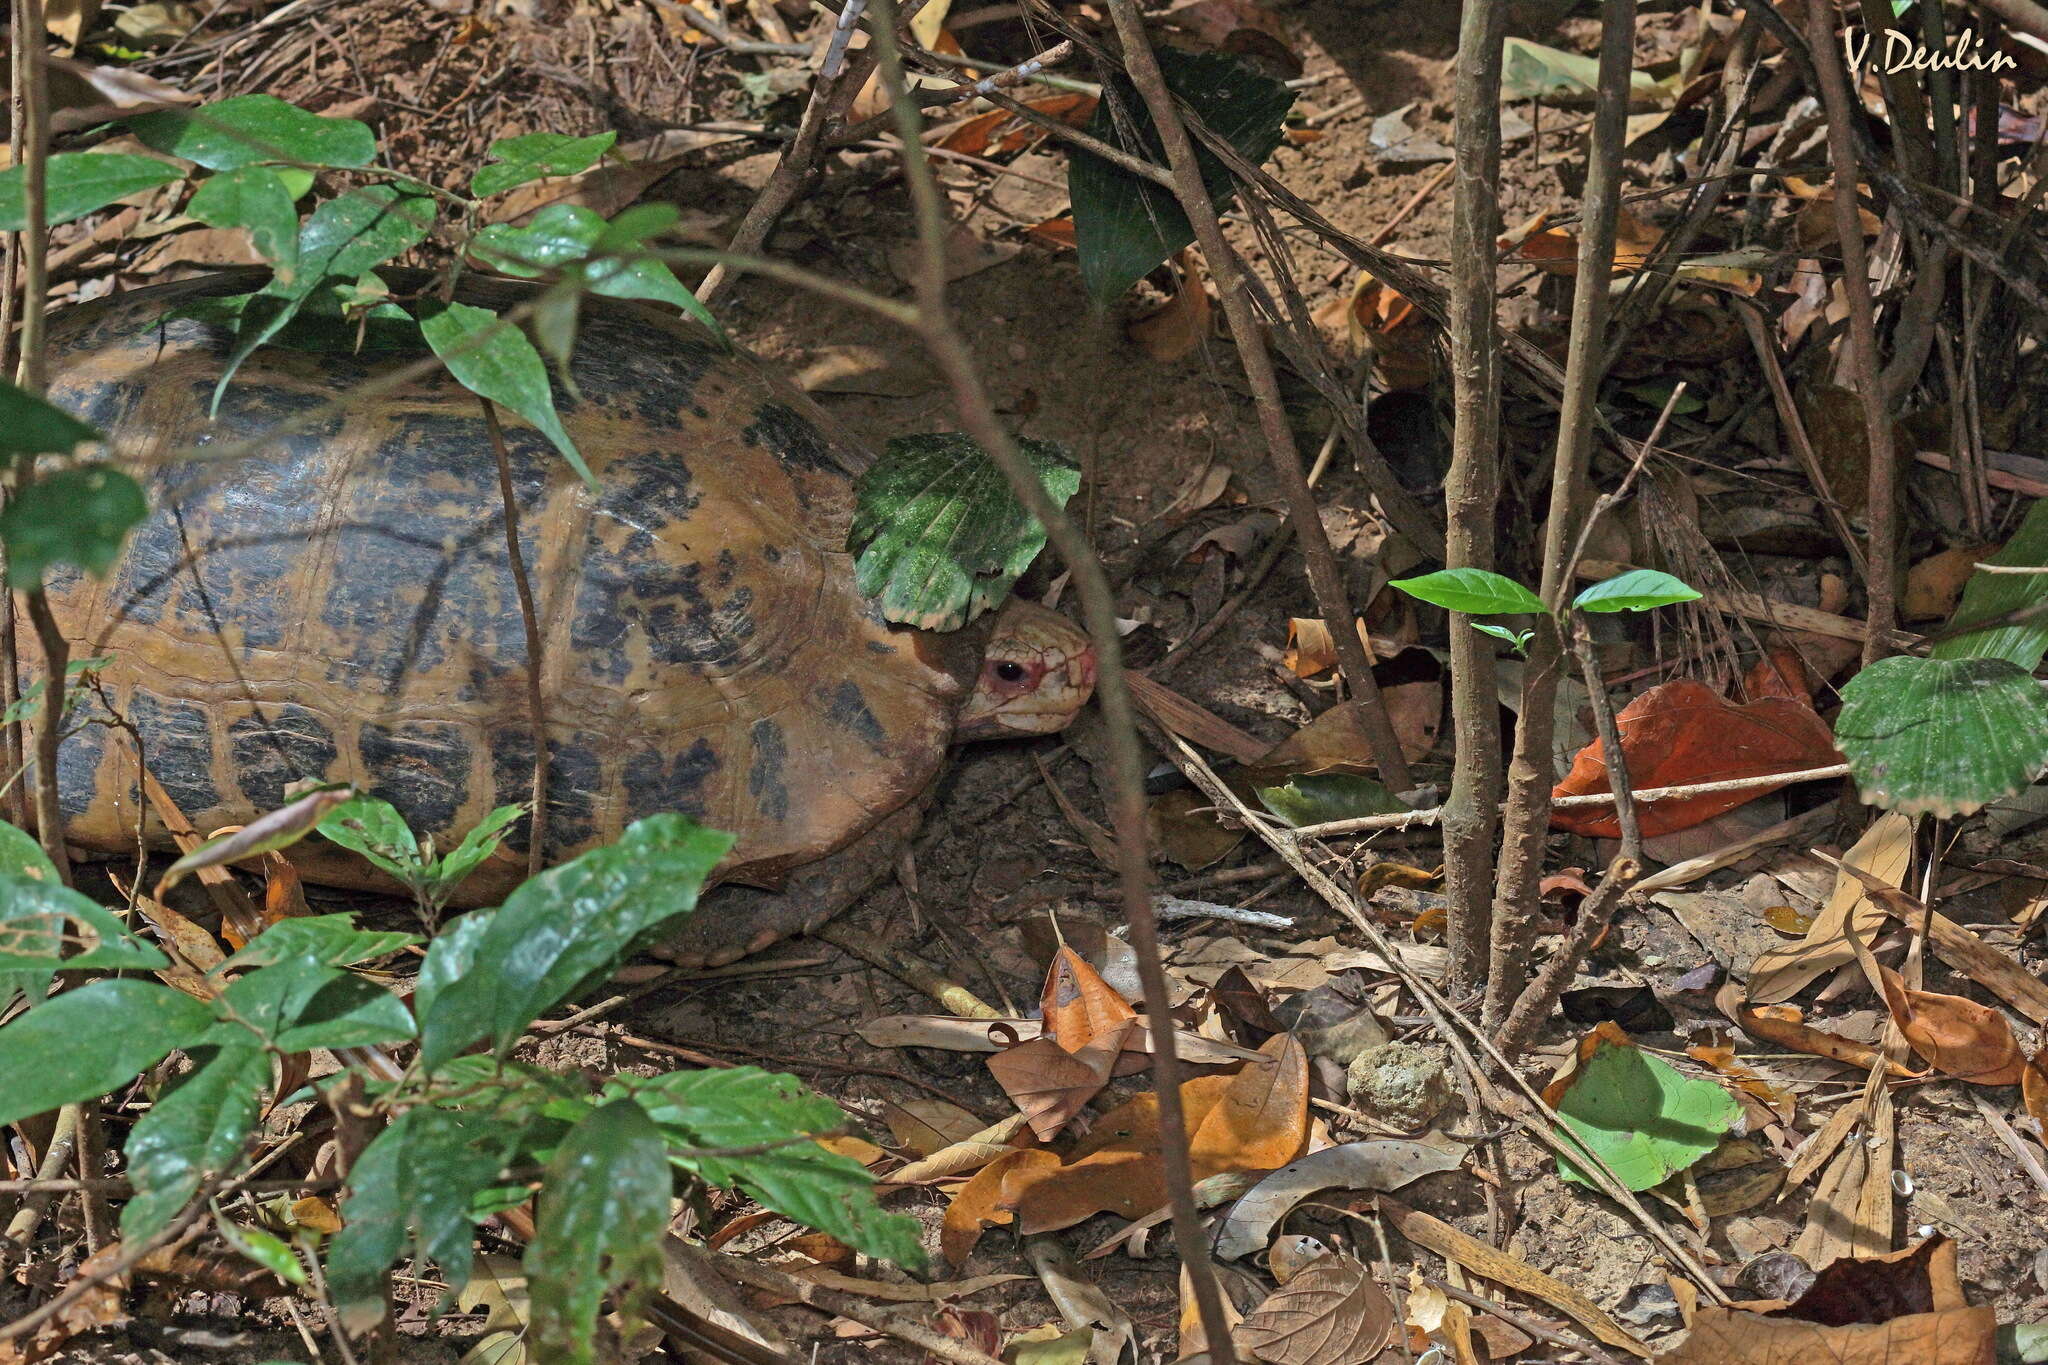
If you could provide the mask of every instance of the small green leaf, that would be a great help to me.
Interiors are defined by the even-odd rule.
[[[46,225],[53,226],[70,222],[125,197],[182,179],[179,168],[150,157],[113,153],[63,153],[50,156],[46,163]],[[26,231],[25,167],[12,166],[0,171],[0,231]]]
[[[2031,673],[2048,650],[2048,613],[2016,624],[1993,624],[2020,613],[2048,608],[2048,573],[2020,574],[1992,574],[1978,571],[1967,582],[1948,629],[1955,632],[1977,623],[1986,623],[1983,630],[1954,636],[1930,647],[1930,656],[1938,659],[2003,658]],[[2004,546],[1984,562],[2004,567],[2048,567],[2048,497],[2034,500],[2021,524]]]
[[[240,228],[248,231],[255,250],[274,266],[279,282],[291,282],[297,262],[299,222],[294,196],[275,170],[254,166],[215,175],[202,182],[187,204],[187,213],[200,221],[219,228]]]
[[[1481,633],[1504,641],[1510,644],[1518,654],[1526,655],[1528,641],[1533,637],[1533,630],[1523,630],[1519,631],[1485,622],[1476,621],[1471,623],[1471,628]]]
[[[495,141],[488,150],[492,161],[475,172],[471,185],[471,195],[481,200],[522,184],[546,177],[576,174],[595,164],[613,145],[618,134],[608,132],[584,137],[553,133],[537,133]]]
[[[273,924],[220,965],[215,971],[270,966],[291,958],[308,957],[326,965],[340,967],[377,959],[420,941],[416,936],[401,932],[357,928],[353,914],[337,913],[324,915],[290,917]]]
[[[154,896],[161,901],[169,889],[191,873],[209,867],[218,866],[289,847],[313,831],[324,814],[349,801],[356,793],[348,784],[334,784],[312,790],[274,811],[268,812],[231,833],[209,840],[174,862],[161,877],[155,889]]]
[[[1673,381],[1649,381],[1623,387],[1621,392],[1660,412],[1670,403],[1677,386]],[[1705,399],[1689,386],[1671,407],[1675,415],[1686,415],[1703,409],[1706,405]]]
[[[214,1222],[216,1230],[229,1249],[270,1272],[286,1284],[305,1285],[309,1278],[304,1265],[289,1245],[269,1232],[259,1228],[241,1226],[217,1211]]]
[[[419,1257],[437,1262],[452,1290],[459,1291],[469,1280],[473,1254],[473,1206],[481,1192],[496,1183],[519,1136],[517,1128],[485,1113],[463,1113],[421,1105],[399,1115],[363,1152],[349,1173],[349,1194],[342,1208],[344,1225],[329,1245],[326,1267],[331,1290],[346,1322],[359,1329],[380,1320],[384,1311],[384,1275],[410,1244],[416,1244]]]
[[[433,870],[433,877],[438,889],[444,892],[452,890],[499,848],[512,824],[526,814],[526,806],[514,804],[496,808],[466,834],[457,847],[440,859]]]
[[[1578,594],[1571,604],[1574,609],[1600,613],[1639,611],[1700,598],[1702,594],[1671,575],[1651,570],[1633,570],[1589,586]]]
[[[311,955],[302,955],[240,977],[219,997],[223,1015],[256,1034],[268,1047],[287,1054],[325,1048],[353,1047],[403,1041],[414,1036],[414,1018],[399,998],[362,977],[326,965]]]
[[[281,166],[272,168],[273,173],[278,177],[295,203],[309,193],[316,179],[314,172],[296,167]]]
[[[4,380],[0,380],[0,451],[10,455],[68,454],[83,442],[103,440],[100,433],[43,400]]]
[[[1507,37],[1503,50],[1502,97],[1510,100],[1592,96],[1597,88],[1599,62],[1594,58],[1549,47],[1517,37]],[[1654,99],[1660,90],[1654,78],[1644,71],[1630,72],[1631,97]]]
[[[360,795],[324,815],[317,827],[320,835],[361,855],[379,868],[404,883],[423,873],[418,840],[395,807],[380,798]]]
[[[1989,803],[2018,793],[2048,767],[2048,692],[2024,668],[2006,658],[1918,658],[1895,655],[1866,667],[1842,689],[1843,706],[1836,723],[1836,739],[1865,802],[1908,815],[1931,814],[1944,818],[1970,814]]]
[[[1543,603],[1533,592],[1506,576],[1480,569],[1464,568],[1442,570],[1418,577],[1393,581],[1390,586],[1419,599],[1450,610],[1470,615],[1525,614],[1545,614]]]
[[[764,1206],[834,1237],[864,1253],[912,1267],[923,1259],[915,1221],[881,1210],[871,1174],[859,1163],[802,1138],[843,1128],[845,1112],[792,1077],[748,1067],[672,1073],[646,1080],[620,1076],[607,1087],[606,1096],[631,1094],[661,1129],[673,1163],[714,1185],[737,1187]],[[754,1147],[777,1143],[789,1144],[746,1157],[712,1156],[693,1149]]]
[[[473,958],[490,969],[468,972],[445,981],[422,1012],[422,1060],[432,1069],[487,1036],[501,1052],[538,1016],[571,995],[592,977],[610,972],[637,944],[693,909],[705,878],[732,845],[732,836],[700,827],[682,815],[660,814],[634,822],[616,843],[591,851],[523,883],[475,936]]]
[[[595,244],[596,251],[611,252],[640,247],[653,237],[672,228],[680,221],[681,211],[676,205],[663,202],[649,202],[629,206],[607,221]]]
[[[542,358],[524,333],[486,309],[450,301],[433,300],[422,304],[420,322],[423,335],[454,377],[472,392],[512,410],[547,435],[593,492],[598,485],[559,418]]]
[[[46,570],[62,565],[75,565],[96,576],[104,576],[119,555],[126,534],[148,514],[147,500],[133,478],[109,465],[94,463],[60,470],[38,478],[16,493],[0,516],[0,540],[4,540],[8,559],[8,583],[16,589],[31,590],[41,587]]]
[[[173,1080],[133,1126],[123,1150],[136,1193],[122,1209],[121,1232],[130,1243],[143,1241],[165,1228],[196,1194],[207,1175],[228,1173],[235,1165],[259,1116],[262,1094],[271,1079],[270,1056],[253,1039],[193,1049],[194,1070]]]
[[[1078,149],[1070,156],[1069,183],[1079,264],[1086,288],[1098,305],[1106,306],[1194,238],[1193,227],[1171,191]],[[1230,56],[1162,48],[1156,55],[1167,86],[1249,162],[1256,164],[1270,156],[1282,140],[1284,119],[1295,98],[1286,86]],[[1144,101],[1125,78],[1113,76],[1086,130],[1090,135],[1155,166],[1168,164]],[[1197,143],[1196,156],[1203,182],[1220,211],[1228,206],[1235,192],[1235,177],[1207,146]]]
[[[294,162],[317,166],[354,167],[369,165],[376,152],[374,132],[360,121],[315,115],[270,95],[252,93],[185,110],[165,110],[130,116],[125,121],[144,145],[219,172],[265,162]]]
[[[138,980],[112,979],[91,982],[40,1004],[0,1028],[0,1125],[77,1101],[98,1098],[127,1083],[176,1048],[192,1046],[213,1026],[213,1015],[206,1005],[168,986]]]
[[[1725,1089],[1711,1081],[1687,1078],[1664,1061],[1633,1046],[1602,1040],[1575,1074],[1555,1107],[1565,1122],[1631,1191],[1645,1190],[1686,1169],[1713,1150],[1741,1116],[1741,1106]],[[1592,1184],[1579,1168],[1560,1157],[1560,1174],[1577,1184]]]
[[[660,1132],[640,1105],[623,1098],[596,1109],[574,1127],[551,1162],[538,1201],[535,1236],[524,1257],[532,1306],[531,1338],[538,1356],[567,1365],[592,1365],[598,1312],[605,1297],[613,1294],[630,1320],[648,1289],[661,1283],[661,1243],[668,1224],[671,1178]]]
[[[1046,542],[1044,529],[1023,507],[995,462],[970,437],[957,433],[937,433],[891,439],[882,457],[856,482],[856,509],[848,546],[857,554],[856,583],[861,593],[877,599],[887,620],[937,631],[955,630],[1003,599]],[[1048,496],[1062,507],[1078,488],[1081,476],[1062,448],[1048,441],[1018,440]]]
[[[1270,813],[1295,827],[1374,815],[1399,813],[1410,810],[1377,780],[1341,772],[1298,775],[1283,785],[1256,788],[1256,796]]]
[[[594,212],[579,205],[557,204],[540,209],[526,226],[495,224],[483,228],[472,242],[471,253],[494,268],[526,279],[589,261],[578,277],[591,292],[608,297],[646,300],[674,305],[725,339],[723,327],[660,260],[588,259],[601,249],[630,250],[638,241],[612,241],[617,231]],[[567,352],[557,344],[548,345],[559,361]]]

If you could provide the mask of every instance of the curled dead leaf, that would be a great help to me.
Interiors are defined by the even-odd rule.
[[[943,1215],[940,1237],[941,1256],[953,1267],[962,1265],[988,1227],[1011,1225],[1015,1220],[1015,1204],[1005,1202],[1005,1183],[1014,1172],[1048,1171],[1061,1165],[1057,1154],[1038,1148],[1016,1149],[979,1170],[955,1192]],[[1023,1188],[1027,1181],[1018,1181],[1016,1188]]]
[[[1333,1252],[1303,1268],[1266,1298],[1238,1328],[1233,1336],[1251,1353],[1273,1365],[1348,1365],[1373,1359],[1392,1342],[1396,1313],[1391,1300],[1357,1259]]]
[[[1913,1049],[1941,1073],[1978,1085],[2010,1085],[2020,1082],[2028,1065],[2004,1015],[1998,1010],[1963,997],[1908,988],[1898,973],[1879,964],[1878,970],[1887,1007]]]
[[[1198,348],[1210,333],[1212,310],[1197,252],[1190,246],[1174,256],[1177,291],[1162,306],[1128,324],[1126,335],[1153,359],[1164,363],[1181,359]]]

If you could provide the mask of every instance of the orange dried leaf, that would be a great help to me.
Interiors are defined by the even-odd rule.
[[[1016,1150],[983,1168],[961,1185],[946,1208],[941,1225],[940,1247],[943,1258],[955,1268],[964,1262],[987,1227],[1010,1225],[1015,1219],[1015,1205],[1004,1202],[1005,1182],[1012,1172],[1048,1171],[1061,1165],[1058,1155],[1042,1149],[1033,1148]]]
[[[1842,762],[1827,725],[1810,706],[1776,696],[1745,703],[1730,702],[1700,682],[1681,680],[1654,687],[1635,699],[1616,717],[1631,784],[1635,789],[1705,783],[1799,771]],[[1775,788],[1761,786],[1659,801],[1643,806],[1639,816],[1643,837],[1654,837],[1689,828],[1762,796]],[[1553,790],[1553,798],[1610,791],[1601,742],[1596,740],[1576,755],[1571,770]],[[1593,807],[1553,811],[1552,826],[1595,837],[1619,837],[1619,827],[1611,808]]]
[[[1042,990],[1041,1005],[1045,1037],[1055,1039],[1063,1049],[1075,1053],[1113,1032],[1121,1040],[1126,1024],[1137,1016],[1135,1010],[1084,958],[1062,943],[1051,964]]]
[[[1963,997],[1911,989],[1893,969],[1879,965],[1878,971],[1888,1009],[1909,1044],[1939,1072],[1977,1085],[2011,1085],[2021,1081],[2027,1063],[2002,1012]]]
[[[2028,1115],[2037,1126],[2036,1136],[2048,1141],[2048,1043],[2044,1043],[2031,1060],[2021,1078],[2023,1104]]]
[[[1791,1005],[1753,1006],[1743,1001],[1739,987],[1732,981],[1723,984],[1716,996],[1716,1007],[1751,1036],[1811,1055],[1824,1057],[1865,1070],[1882,1062],[1890,1076],[1910,1079],[1918,1074],[1866,1045],[1804,1024],[1801,1010]]]
[[[1305,1050],[1291,1034],[1280,1034],[1267,1041],[1259,1051],[1274,1059],[1269,1066],[1250,1062],[1234,1077],[1215,1107],[1196,1128],[1191,1122],[1190,1159],[1196,1181],[1227,1171],[1278,1169],[1299,1156],[1307,1144],[1309,1071]]]
[[[1059,249],[1076,250],[1076,229],[1072,216],[1060,216],[1045,220],[1025,229],[1025,236],[1044,245]]]
[[[970,119],[951,131],[938,145],[943,149],[979,156],[1011,153],[1022,149],[1033,139],[1043,135],[1039,129],[1005,110],[996,110]],[[1024,102],[1033,111],[1075,127],[1084,126],[1095,112],[1096,97],[1084,94],[1070,93],[1036,99]]]
[[[1193,248],[1187,248],[1174,257],[1178,287],[1173,297],[1157,309],[1131,322],[1125,331],[1129,339],[1155,361],[1170,362],[1183,358],[1199,347],[1210,333],[1211,304]]]

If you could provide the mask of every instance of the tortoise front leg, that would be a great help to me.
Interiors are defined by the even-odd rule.
[[[675,937],[651,951],[684,967],[717,967],[761,951],[782,940],[812,932],[859,900],[864,894],[884,880],[921,823],[930,802],[929,792],[888,816],[843,849],[795,870],[780,892],[729,884],[706,892],[694,913]]]

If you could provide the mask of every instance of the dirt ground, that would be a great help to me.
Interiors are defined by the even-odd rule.
[[[974,167],[947,166],[955,211],[997,260],[952,285],[951,304],[1001,412],[1019,434],[1062,442],[1085,470],[1079,508],[1118,585],[1132,664],[1145,668],[1217,609],[1275,525],[1276,495],[1235,351],[1215,338],[1181,361],[1156,362],[1126,336],[1130,316],[1159,302],[1142,292],[1107,316],[1090,306],[1071,255],[1025,240],[1016,228],[1062,209],[1059,160],[1026,157],[1001,181]],[[255,88],[376,123],[398,166],[440,180],[474,164],[483,142],[524,132],[618,129],[624,142],[676,125],[791,116],[789,99],[753,104],[747,59],[647,60],[649,11],[548,0],[529,18],[515,5],[359,5],[326,12],[333,46],[242,73],[230,92]],[[842,933],[915,952],[993,1002],[1034,1003],[1043,968],[1026,947],[1025,928],[1048,913],[1114,924],[1113,879],[1046,789],[1054,783],[1090,818],[1102,820],[1100,735],[1085,726],[1065,737],[958,751],[903,877],[868,896],[838,923]],[[868,1046],[858,1029],[880,1015],[932,1012],[928,998],[815,938],[784,945],[723,973],[677,980],[548,1045],[549,1064],[666,1071],[694,1053],[796,1072],[886,1136],[880,1102],[944,1097],[993,1122],[1011,1108],[978,1054]],[[1371,146],[1374,119],[1407,104],[1411,128],[1448,143],[1456,7],[1436,0],[1309,0],[1276,11],[1311,83],[1297,101],[1321,137],[1277,152],[1272,172],[1344,229],[1370,237],[1435,177],[1439,165],[1388,166]],[[1936,1081],[1898,1094],[1902,1230],[1942,1229],[1959,1241],[1965,1290],[2010,1322],[2048,1317],[2047,1199],[1988,1138],[1967,1086]],[[810,382],[820,403],[870,442],[953,426],[950,397],[913,343],[869,315],[749,280],[727,294],[717,310],[736,338]],[[1560,1180],[1548,1155],[1517,1136],[1506,1141],[1508,1247],[1613,1310],[1664,1278],[1662,1253],[1605,1199]],[[1292,551],[1229,624],[1164,680],[1259,739],[1277,742],[1326,704],[1330,693],[1275,666],[1290,618],[1315,614],[1299,555]],[[1661,904],[1628,911],[1581,984],[1649,984],[1698,1008],[1644,1044],[1678,1051],[1715,1015],[1707,995],[1687,996],[1678,979],[1709,960],[1739,966],[1770,938],[1742,896],[1775,862],[1768,856],[1717,874],[1682,920]],[[893,264],[912,235],[910,206],[889,152],[843,154],[767,243],[768,253],[887,294],[908,294]],[[778,143],[736,135],[691,134],[699,145],[643,196],[676,203],[702,241],[724,241],[768,176]],[[170,1323],[137,1325],[134,1350],[88,1358],[247,1361],[301,1357],[298,1336],[212,1315],[205,1296],[185,1296]],[[1172,1350],[1179,1310],[1174,1261],[1155,1240],[1152,1257],[1090,1261],[1088,1274],[1138,1322],[1147,1357]],[[1568,204],[1576,188],[1547,111],[1509,151],[1500,182],[1507,223]],[[1729,1267],[1790,1242],[1804,1222],[1805,1190],[1715,1222],[1709,1257]],[[1295,919],[1286,934],[1180,925],[1173,939],[1224,933],[1263,951],[1341,931],[1306,892],[1283,884],[1256,907]],[[1401,1197],[1483,1237],[1488,1214],[1469,1175],[1420,1181]],[[784,1307],[781,1326],[823,1362],[899,1356],[868,1337],[836,1338],[820,1315]],[[1778,1056],[1776,1072],[1799,1089],[1802,1117],[1855,1094],[1838,1069]],[[1448,192],[1425,198],[1390,243],[1426,261],[1446,254]],[[1052,1317],[1039,1283],[1028,1276],[972,1299],[1018,1329]],[[1349,267],[1304,239],[1294,260],[1312,306],[1350,289]],[[1445,439],[1431,418],[1398,415],[1399,455],[1427,474]],[[1330,521],[1367,505],[1363,482],[1339,460],[1319,488]],[[411,1344],[408,1361],[454,1361],[474,1320],[457,1316]],[[960,1277],[1020,1271],[1019,1244],[1002,1230],[988,1234]],[[1594,37],[1586,22],[1526,12],[1524,31],[1582,51]],[[1190,562],[1197,540],[1251,526],[1254,536],[1230,561]],[[2004,922],[1995,884],[1944,908],[1964,922]],[[1509,439],[1525,456],[1547,451],[1550,434],[1509,406]],[[1658,14],[1641,39],[1645,61],[1683,38],[1683,18]],[[937,1222],[941,1198],[924,1189],[894,1195],[891,1206]],[[1999,857],[2048,864],[2048,837],[2010,839]],[[1383,585],[1362,555],[1344,563],[1358,601]],[[1556,321],[1548,296],[1523,280],[1519,305],[1534,322]],[[1418,862],[1434,853],[1387,839],[1356,852]],[[1418,767],[1418,783],[1447,779],[1446,744]],[[1305,402],[1299,438],[1311,454],[1324,438]],[[1199,893],[1242,904],[1258,882]],[[1578,843],[1568,861],[1594,867],[1595,850]],[[1930,963],[1930,989],[1961,988]],[[1774,893],[1799,908],[1799,889],[1780,883]],[[1357,1236],[1334,1218],[1324,1236]],[[1189,878],[1165,866],[1168,890]]]

